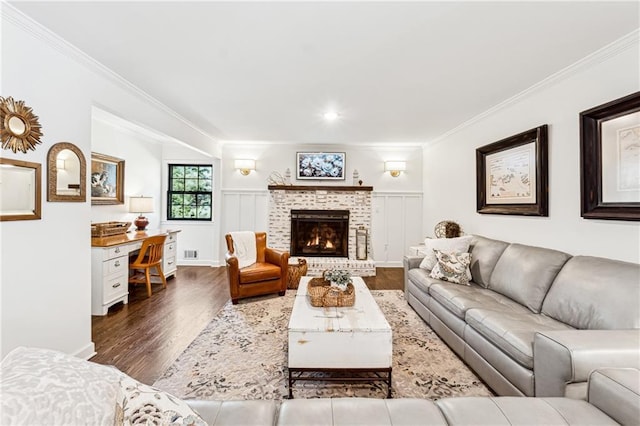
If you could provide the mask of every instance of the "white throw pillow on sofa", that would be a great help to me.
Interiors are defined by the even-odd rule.
[[[456,252],[461,253],[468,252],[471,241],[473,237],[472,234],[460,237],[452,238],[425,239],[425,252],[426,254],[419,267],[431,271],[436,264],[437,260],[434,250],[439,250],[443,252]]]

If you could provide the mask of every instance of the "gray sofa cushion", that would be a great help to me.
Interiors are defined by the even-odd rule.
[[[516,301],[529,308],[532,312],[539,313],[544,299],[550,286],[560,270],[571,256],[560,251],[518,244],[511,244],[505,250],[499,259],[492,273],[489,288],[502,294]]]
[[[474,283],[467,286],[439,281],[431,286],[429,290],[431,297],[432,297],[461,319],[464,319],[468,309],[475,308],[482,308],[506,310],[515,310],[519,312],[528,310],[516,302],[501,294],[481,287]]]
[[[472,276],[472,281],[485,288],[488,287],[491,275],[498,260],[504,251],[510,244],[506,242],[487,238],[478,235],[474,235],[469,248],[471,255],[471,261],[470,268]]]
[[[460,397],[456,398],[445,398],[435,402],[444,414],[449,425],[532,425],[536,424],[545,425],[612,425],[618,423],[585,401],[562,398],[533,398],[511,397],[485,398],[477,397]]]
[[[574,256],[561,270],[546,296],[542,309],[542,313],[579,329],[636,329],[640,327],[640,265],[621,261],[589,256]]]
[[[520,313],[513,309],[502,311],[480,308],[468,310],[465,317],[466,323],[485,338],[510,356],[520,364],[533,370],[533,344],[535,333],[539,331],[560,330],[567,330],[572,328],[565,324],[543,315],[533,313],[523,307]]]
[[[409,270],[408,275],[409,279],[423,292],[428,293],[430,286],[434,284],[440,283],[443,281],[429,277],[429,271],[418,267]]]
[[[440,425],[446,425],[444,417],[440,411],[432,401],[421,399],[413,399],[409,398],[397,399],[350,398],[323,398],[319,399],[296,399],[283,401],[276,425],[283,426],[316,425],[321,426],[332,425],[336,426],[359,425],[412,426],[417,424]]]
[[[184,400],[188,405],[198,413],[209,426],[239,425],[248,426],[255,426],[272,425],[277,414],[277,404],[271,400],[224,401]]]

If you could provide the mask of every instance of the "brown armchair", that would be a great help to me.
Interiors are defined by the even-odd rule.
[[[240,269],[238,263],[238,259],[234,253],[233,240],[231,234],[226,234],[225,238],[228,250],[225,257],[232,304],[237,304],[238,300],[242,298],[268,294],[278,292],[281,297],[285,294],[287,286],[287,272],[289,256],[289,252],[268,248],[266,242],[266,232],[255,232],[256,239],[257,259],[256,263]]]

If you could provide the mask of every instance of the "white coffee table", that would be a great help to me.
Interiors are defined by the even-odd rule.
[[[292,398],[292,384],[298,380],[349,381],[383,381],[387,383],[388,389],[387,397],[391,397],[392,343],[392,330],[363,280],[359,277],[353,277],[352,281],[356,292],[354,307],[333,307],[327,308],[311,306],[310,299],[307,293],[307,285],[312,277],[301,277],[288,328],[288,345],[289,397]],[[320,379],[306,374],[310,372],[341,372],[341,377],[326,376]]]

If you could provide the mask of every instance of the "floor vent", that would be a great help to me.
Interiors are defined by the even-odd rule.
[[[198,257],[198,251],[196,250],[185,250],[184,253],[184,259],[197,259]]]

